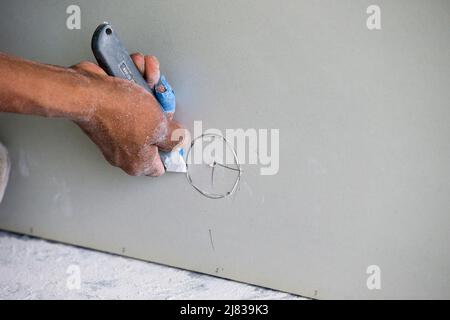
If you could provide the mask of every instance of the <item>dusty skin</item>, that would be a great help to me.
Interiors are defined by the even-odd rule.
[[[108,76],[100,67],[90,62],[82,62],[69,68],[47,65],[26,60],[0,53],[0,112],[4,112],[64,118],[74,121],[99,148],[108,162],[122,169],[130,175],[161,176],[165,171],[158,154],[158,149],[168,152],[182,141],[171,141],[172,131],[182,127],[172,119],[174,114],[164,115],[158,102],[151,94],[135,84],[124,80]],[[159,63],[155,57],[137,53],[131,56],[134,62],[152,88],[158,81],[160,76]]]

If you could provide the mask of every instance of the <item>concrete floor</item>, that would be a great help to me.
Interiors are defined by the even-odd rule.
[[[140,261],[109,254],[18,235],[0,231],[0,299],[303,299],[297,296],[200,274],[147,262]]]

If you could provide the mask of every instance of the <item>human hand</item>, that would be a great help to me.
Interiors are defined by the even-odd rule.
[[[141,175],[158,176],[164,174],[164,168],[158,153],[158,148],[164,151],[169,151],[181,143],[183,138],[181,125],[172,120],[173,113],[164,114],[160,105],[153,95],[134,83],[121,79],[108,76],[99,66],[90,62],[82,62],[70,68],[88,78],[90,83],[87,100],[87,105],[82,117],[74,120],[89,137],[100,149],[107,160],[113,165],[121,168],[130,175],[137,176]],[[157,90],[161,92],[165,89],[159,84],[160,75],[159,62],[155,57],[138,54],[132,54],[131,58],[152,89],[158,84]]]

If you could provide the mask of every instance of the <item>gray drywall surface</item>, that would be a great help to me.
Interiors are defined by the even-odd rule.
[[[261,176],[259,165],[245,165],[239,190],[231,197],[221,200],[209,200],[194,190],[183,175],[168,174],[158,179],[129,177],[116,168],[110,167],[97,149],[74,124],[67,121],[15,115],[0,114],[0,139],[9,150],[12,161],[11,180],[0,208],[0,228],[166,264],[318,298],[450,298],[450,259],[448,255],[450,220],[450,126],[450,67],[450,1],[375,1],[382,9],[382,30],[370,31],[366,26],[367,8],[374,1],[214,1],[77,1],[81,8],[82,30],[67,30],[66,23],[68,1],[2,1],[0,13],[0,50],[45,63],[70,65],[85,59],[94,60],[90,51],[90,37],[97,24],[105,20],[114,24],[128,50],[154,54],[159,57],[163,71],[175,89],[178,101],[177,119],[191,129],[195,120],[203,120],[203,128],[280,129],[280,167],[277,175]],[[369,290],[366,284],[369,265],[378,265],[381,271],[381,290]]]
[[[286,293],[262,288],[246,284],[152,263],[72,246],[61,244],[0,231],[0,300],[32,299],[45,300],[62,299],[66,300],[93,299],[141,299],[145,300],[202,299],[241,299],[250,300],[269,299],[304,300],[304,298]]]

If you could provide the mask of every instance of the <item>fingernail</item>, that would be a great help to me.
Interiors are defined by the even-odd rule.
[[[175,112],[175,107],[176,105],[174,92],[170,85],[162,74],[158,82],[155,87],[155,95],[157,99],[161,105],[165,113],[171,113]]]

